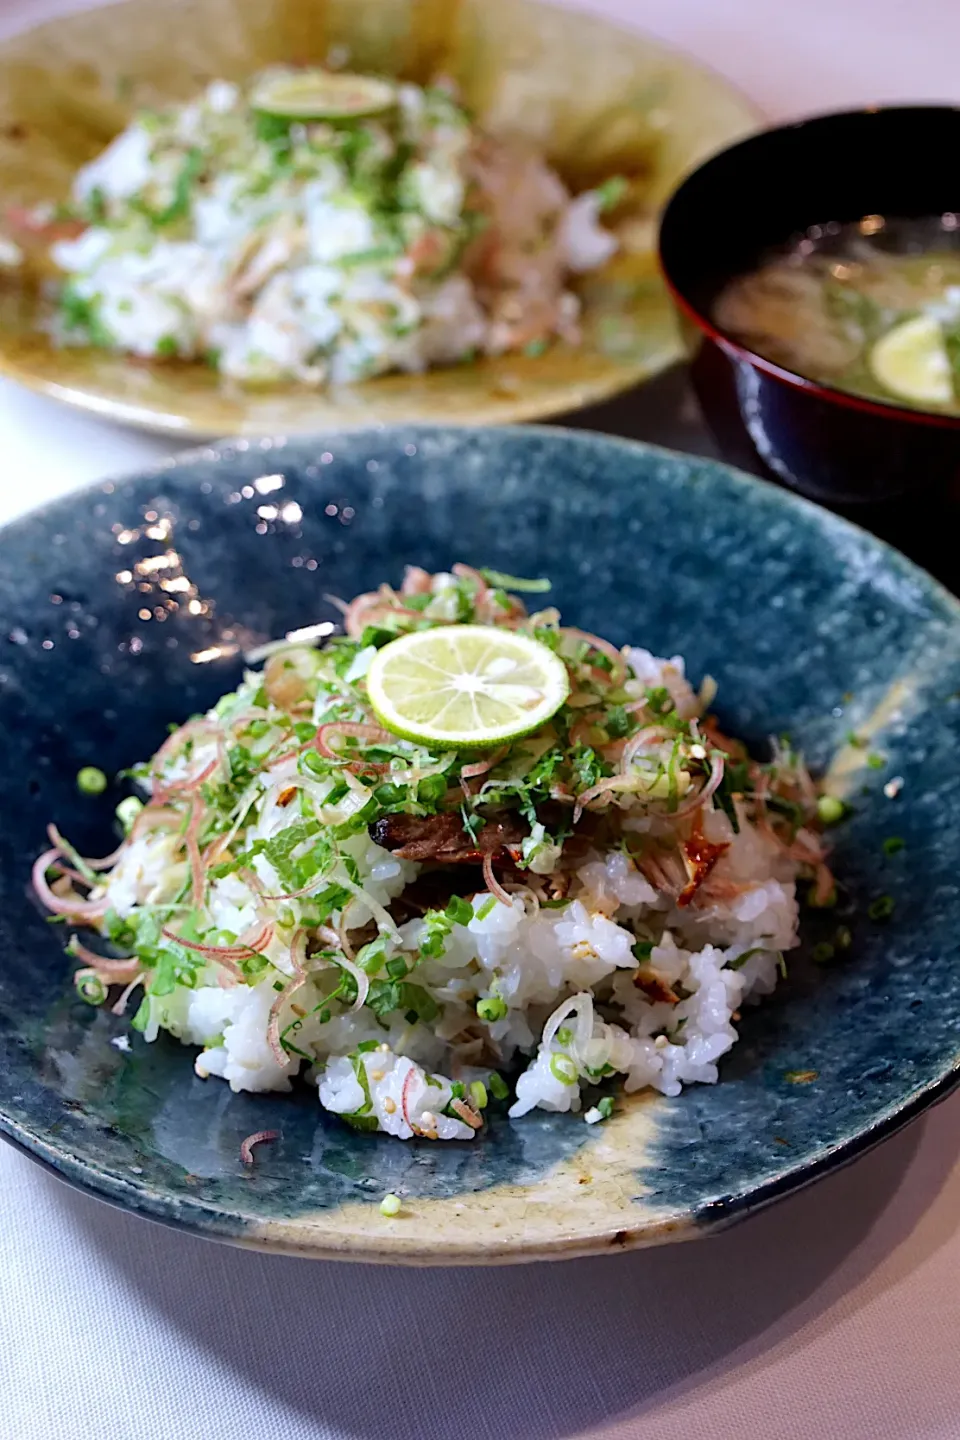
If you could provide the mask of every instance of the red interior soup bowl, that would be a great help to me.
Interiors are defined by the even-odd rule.
[[[842,504],[885,500],[908,491],[950,490],[960,472],[960,172],[948,157],[960,153],[960,108],[912,105],[827,115],[760,133],[714,156],[686,179],[665,210],[660,233],[660,261],[680,316],[695,388],[711,427],[728,458],[755,468],[759,460],[772,477],[820,501]],[[789,267],[790,284],[799,270],[830,289],[818,309],[791,313],[788,343],[769,343],[770,313],[759,328],[731,330],[728,304],[717,309],[735,281],[755,273],[778,254]],[[922,313],[937,343],[917,360],[928,380],[916,398],[901,397],[879,380],[878,340]],[[930,300],[940,317],[929,323],[927,301],[913,305],[913,291],[891,295],[876,279],[875,264],[892,265],[899,284],[903,255],[926,256],[921,266],[925,284],[943,274],[943,296]],[[843,371],[811,363],[821,314],[829,313],[842,328],[833,335],[853,358]],[[902,334],[885,348],[902,349],[911,336]],[[945,393],[931,404],[929,384]],[[935,272],[942,251],[948,260]]]

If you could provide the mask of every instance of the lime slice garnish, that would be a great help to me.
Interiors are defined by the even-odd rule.
[[[366,676],[369,699],[382,725],[402,737],[426,744],[452,748],[493,746],[519,737],[540,727],[560,708],[570,691],[565,663],[544,644],[523,635],[492,626],[459,625],[412,632],[380,648]]]
[[[950,404],[954,398],[950,365],[940,324],[932,317],[922,315],[899,323],[877,341],[870,352],[869,363],[875,377],[892,395],[919,404]]]
[[[254,87],[250,101],[251,107],[260,113],[293,121],[328,120],[354,120],[375,116],[393,107],[396,102],[396,90],[389,82],[373,77],[311,69],[265,75]]]

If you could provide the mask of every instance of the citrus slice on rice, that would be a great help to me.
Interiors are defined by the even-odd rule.
[[[570,690],[565,663],[550,648],[527,636],[495,627],[472,625],[455,625],[416,631],[392,641],[379,650],[366,676],[369,700],[383,726],[402,737],[430,746],[450,748],[482,748],[509,742],[539,728],[561,707]]]
[[[879,339],[870,352],[869,363],[874,376],[893,396],[919,404],[945,405],[953,401],[954,395],[950,364],[940,324],[930,316],[920,315],[898,324]]]
[[[253,109],[263,114],[291,121],[350,121],[372,117],[392,108],[396,102],[396,89],[388,82],[374,77],[330,72],[318,68],[268,74],[256,85],[251,95],[250,104]]]

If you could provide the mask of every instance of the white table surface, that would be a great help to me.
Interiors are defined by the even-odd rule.
[[[728,1232],[705,1241],[601,1260],[511,1270],[418,1272],[313,1264],[233,1250],[135,1220],[68,1189],[7,1147],[0,1147],[0,1440],[505,1440],[647,1440],[956,1440],[960,1435],[960,1278],[960,1096],[837,1176]],[[960,7],[955,0],[673,0],[593,0],[582,5],[652,30],[728,75],[774,119],[870,100],[957,100]],[[94,478],[131,468],[162,453],[165,442],[111,428],[0,384],[0,520]],[[0,0],[0,34],[70,7],[36,0]]]

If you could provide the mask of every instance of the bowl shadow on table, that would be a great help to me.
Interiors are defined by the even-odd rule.
[[[231,1370],[292,1409],[349,1436],[380,1438],[387,1415],[394,1440],[458,1440],[463,1436],[554,1440],[659,1409],[706,1385],[713,1373],[758,1362],[804,1327],[831,1328],[831,1309],[870,1275],[894,1284],[903,1265],[918,1263],[918,1248],[939,1249],[955,1225],[952,1206],[934,1204],[957,1158],[954,1106],[948,1105],[825,1181],[709,1239],[606,1258],[512,1268],[450,1271],[351,1267],[272,1256],[222,1246],[191,1258],[191,1249],[209,1242],[152,1227],[59,1185],[57,1198],[86,1238],[104,1252],[122,1280],[220,1367]],[[912,1235],[909,1262],[896,1254]],[[204,1285],[191,1287],[184,1277],[202,1273]]]

